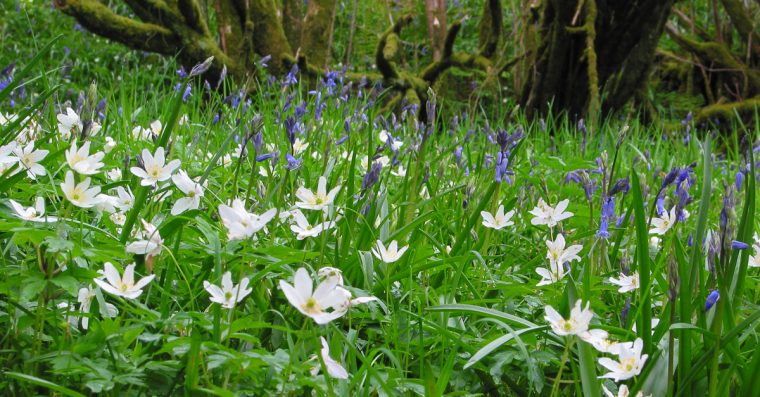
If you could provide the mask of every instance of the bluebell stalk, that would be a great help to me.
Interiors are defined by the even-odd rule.
[[[583,118],[582,118],[580,119],[579,119],[577,127],[581,131],[582,135],[581,150],[581,154],[585,154],[586,150],[587,142],[587,138],[588,132]]]
[[[720,298],[720,296],[719,291],[716,289],[711,291],[707,297],[705,304],[705,311],[707,311],[711,309]]]
[[[621,311],[621,316],[620,314],[621,320],[621,325],[622,327],[626,327],[628,316],[630,310],[631,304],[631,297],[627,297],[623,308]]]

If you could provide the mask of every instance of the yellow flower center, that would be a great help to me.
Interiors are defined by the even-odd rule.
[[[316,300],[312,297],[311,297],[307,299],[307,301],[302,305],[302,309],[306,312],[312,314],[318,314],[322,312],[321,308]]]

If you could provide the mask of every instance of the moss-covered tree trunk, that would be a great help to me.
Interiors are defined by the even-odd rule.
[[[326,67],[329,59],[329,44],[333,27],[333,17],[336,5],[336,0],[309,0],[302,33],[301,44],[302,51],[310,63],[321,69]]]
[[[136,18],[120,15],[107,5],[97,0],[55,0],[55,6],[64,12],[75,17],[82,26],[94,33],[136,49],[170,55],[177,54],[180,61],[187,69],[213,56],[214,60],[207,76],[212,80],[221,76],[223,69],[243,83],[255,73],[255,58],[271,55],[273,59],[269,64],[272,72],[278,74],[284,70],[291,53],[291,49],[284,32],[279,13],[273,0],[211,0],[207,2],[196,0],[124,0],[125,4],[132,10]],[[208,18],[213,13],[216,17],[218,31],[210,32]]]
[[[656,47],[675,0],[634,0],[630,1],[608,0],[543,0],[539,8],[541,15],[538,32],[539,38],[528,55],[534,66],[522,91],[520,102],[529,112],[540,113],[547,111],[550,105],[553,110],[563,110],[572,115],[582,115],[590,108],[599,107],[603,111],[618,109],[630,100],[646,80],[651,67]]]

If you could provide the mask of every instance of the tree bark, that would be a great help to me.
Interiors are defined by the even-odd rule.
[[[531,56],[534,68],[522,90],[521,103],[529,113],[544,113],[551,108],[555,110],[563,110],[574,116],[583,116],[596,94],[602,99],[601,111],[610,111],[621,108],[647,80],[656,47],[673,4],[675,0],[640,0],[625,2],[614,0],[595,0],[596,16],[587,21],[589,9],[579,2],[563,0],[545,0],[542,4],[539,34],[540,40]],[[597,92],[594,82],[593,64],[589,68],[589,61],[596,57],[596,81],[601,92]],[[585,21],[586,26],[577,26],[579,20]],[[593,46],[586,41],[591,35],[593,39]]]
[[[333,15],[336,5],[336,0],[309,0],[303,28],[301,42],[302,53],[306,55],[307,61],[320,69],[326,68],[329,60],[328,45],[332,28]]]

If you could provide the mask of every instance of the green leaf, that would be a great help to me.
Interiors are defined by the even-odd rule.
[[[65,387],[43,379],[34,376],[16,372],[4,372],[3,375],[23,382],[27,382],[43,388],[63,394],[64,396],[77,397],[85,397],[85,395]]]
[[[632,180],[631,185],[634,210],[636,238],[636,256],[640,281],[640,299],[639,303],[640,307],[638,319],[638,334],[641,335],[644,343],[644,351],[648,352],[652,352],[651,319],[651,298],[649,293],[650,289],[650,279],[651,275],[650,270],[649,243],[645,208],[644,207],[640,181],[637,173],[635,170],[631,172],[632,176]]]

